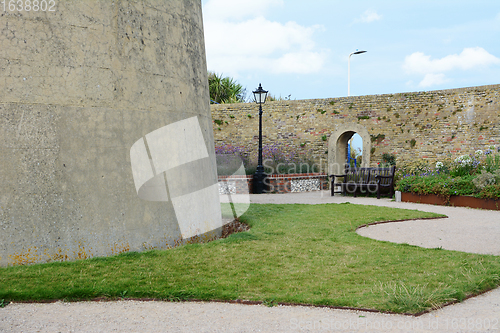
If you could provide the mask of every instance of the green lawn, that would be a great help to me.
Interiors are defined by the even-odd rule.
[[[290,205],[253,204],[241,219],[252,227],[250,231],[232,235],[228,238],[204,244],[192,244],[164,251],[152,251],[70,262],[0,268],[0,301],[60,299],[72,300],[105,297],[155,298],[170,300],[200,299],[205,300],[230,300],[239,299],[261,301],[271,304],[281,302],[368,308],[389,311],[414,313],[493,288],[500,285],[500,257],[464,253],[439,249],[428,249],[373,240],[355,234],[356,226],[376,221],[408,219],[437,216],[433,213],[351,204]]]

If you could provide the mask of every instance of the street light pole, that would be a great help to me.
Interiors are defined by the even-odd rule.
[[[350,59],[353,54],[361,54],[366,52],[368,51],[360,51],[356,50],[355,52],[351,52],[349,55],[348,60],[348,96],[350,96]]]
[[[267,96],[268,91],[263,90],[259,82],[259,86],[257,90],[253,92],[255,99],[256,103],[259,104],[259,137],[258,160],[258,165],[255,173],[253,179],[253,194],[263,194],[265,187],[264,181],[266,177],[263,166],[262,155],[262,115],[263,113],[262,108],[262,104],[264,104]]]

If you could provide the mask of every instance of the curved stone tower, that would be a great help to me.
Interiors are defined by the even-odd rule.
[[[92,257],[155,248],[166,248],[194,238],[213,237],[220,229],[221,223],[209,98],[200,0],[168,1],[88,1],[56,1],[55,11],[5,11],[0,13],[0,266]]]

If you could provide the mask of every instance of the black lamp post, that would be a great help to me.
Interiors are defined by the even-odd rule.
[[[262,104],[265,103],[268,91],[263,90],[259,82],[259,86],[257,90],[253,91],[256,103],[259,104],[259,138],[258,161],[258,165],[255,173],[253,177],[253,194],[262,194],[265,189],[265,181],[266,175],[264,172],[262,157]]]

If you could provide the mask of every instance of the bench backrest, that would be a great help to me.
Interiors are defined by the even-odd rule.
[[[391,166],[393,167],[381,168],[372,168],[370,178],[371,180],[376,182],[376,175],[385,176],[391,176],[391,178],[381,178],[380,180],[380,184],[384,185],[388,185],[392,184],[394,180],[395,166]]]
[[[362,184],[376,183],[377,181],[376,175],[385,176],[389,176],[392,178],[381,178],[379,182],[383,185],[388,185],[392,184],[394,180],[395,166],[384,168],[367,168],[345,167],[345,174],[347,175],[345,180],[346,182]]]
[[[345,181],[348,183],[366,184],[370,182],[370,173],[372,168],[353,168],[347,167],[345,170],[345,174],[347,175]]]

